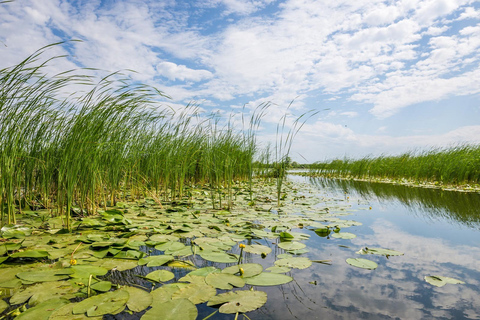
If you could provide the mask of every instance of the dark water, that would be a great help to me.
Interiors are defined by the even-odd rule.
[[[480,194],[455,192],[373,183],[291,177],[296,183],[305,184],[299,187],[297,195],[315,196],[319,199],[317,205],[310,209],[329,207],[332,212],[339,212],[340,218],[362,222],[361,226],[354,226],[340,230],[357,234],[356,238],[348,240],[317,236],[311,229],[292,230],[310,234],[310,239],[303,241],[310,251],[302,255],[314,260],[330,259],[332,264],[328,265],[315,263],[307,269],[293,269],[287,274],[293,277],[294,281],[282,286],[255,288],[268,293],[268,302],[261,308],[247,314],[250,319],[437,319],[480,319]],[[273,248],[273,252],[263,259],[256,255],[247,255],[245,262],[259,263],[267,267],[273,265],[277,255],[284,252],[274,244],[279,240],[256,240]],[[403,252],[403,256],[386,257],[374,255],[357,255],[357,251],[365,247],[387,248]],[[465,284],[448,284],[443,287],[435,287],[425,281],[423,277],[430,275],[446,276],[462,280]],[[353,267],[344,262],[348,258],[367,258],[379,264],[377,270],[366,270]],[[197,306],[199,310],[198,319],[203,319],[216,310],[203,304]],[[234,319],[234,315],[216,314],[209,319]],[[149,273],[151,269],[143,270],[129,270],[132,274]],[[108,316],[108,320],[124,318],[128,315]],[[223,268],[226,264],[215,264],[204,261],[204,265],[213,265]],[[177,279],[189,271],[177,271]],[[139,280],[139,285],[149,285]]]

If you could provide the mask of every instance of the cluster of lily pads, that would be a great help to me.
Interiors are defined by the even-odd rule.
[[[293,269],[305,269],[316,263],[329,264],[330,260],[313,260],[301,255],[310,252],[303,241],[312,235],[351,240],[355,235],[341,230],[361,223],[341,218],[348,206],[330,212],[328,206],[318,207],[318,198],[301,196],[285,200],[282,207],[273,209],[270,197],[258,197],[253,204],[245,194],[238,192],[235,209],[229,210],[212,210],[202,196],[202,192],[198,189],[196,201],[160,205],[153,200],[145,199],[140,202],[120,203],[94,217],[77,217],[73,233],[64,233],[58,218],[45,218],[46,211],[25,212],[22,225],[5,226],[1,229],[0,258],[0,280],[1,296],[10,300],[0,300],[0,311],[17,319],[98,319],[107,314],[144,312],[141,319],[196,319],[198,315],[197,304],[218,308],[212,313],[244,314],[262,307],[267,302],[267,294],[258,288],[286,284],[293,280],[292,275],[285,275]],[[374,254],[388,257],[404,254],[394,250],[378,248],[363,248],[357,254]],[[378,265],[373,261],[361,258],[350,258],[345,261],[351,266],[374,270]],[[128,283],[114,282],[114,274],[127,270],[133,272],[140,281]],[[431,276],[425,279],[432,284],[459,283],[448,277]],[[274,186],[264,185],[257,193],[275,193]],[[289,192],[295,194],[296,190],[289,185]]]

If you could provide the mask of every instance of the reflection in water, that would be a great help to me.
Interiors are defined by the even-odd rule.
[[[400,185],[339,179],[315,178],[309,178],[310,183],[322,189],[329,189],[340,190],[349,194],[356,194],[365,199],[373,199],[389,201],[396,200],[408,207],[414,209],[412,212],[421,211],[432,219],[441,218],[445,218],[468,226],[473,228],[480,229],[480,195],[477,193],[470,193],[454,191],[446,191],[438,189],[415,187]]]

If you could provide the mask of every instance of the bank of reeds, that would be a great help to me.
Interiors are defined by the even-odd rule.
[[[73,207],[85,215],[93,214],[99,207],[104,208],[108,202],[149,195],[159,202],[181,199],[187,186],[192,187],[197,184],[210,185],[213,205],[226,198],[226,207],[231,206],[233,182],[239,180],[248,181],[252,179],[252,163],[256,150],[255,131],[259,124],[262,112],[255,113],[244,128],[234,128],[229,119],[218,120],[215,116],[200,115],[194,106],[186,106],[184,110],[175,112],[160,103],[169,97],[154,88],[124,79],[118,74],[112,74],[100,80],[84,75],[86,70],[74,71],[48,76],[43,72],[46,63],[39,63],[48,47],[40,50],[16,66],[0,70],[0,196],[2,225],[16,223],[15,216],[26,208],[49,208],[52,214],[63,216],[65,229],[72,229],[70,214]],[[64,94],[69,89],[80,86],[85,93]]]
[[[480,184],[480,145],[461,144],[453,147],[445,148],[434,148],[424,151],[414,151],[405,153],[398,156],[365,157],[361,159],[352,159],[334,160],[322,163],[318,162],[311,166],[311,174],[318,175],[362,179],[376,178],[389,180],[404,179],[411,180],[417,182],[434,182],[457,185],[464,184]]]

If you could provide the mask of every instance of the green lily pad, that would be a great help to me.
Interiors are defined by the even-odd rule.
[[[0,314],[6,309],[7,309],[9,305],[5,301],[0,299]]]
[[[144,290],[134,287],[127,286],[121,289],[126,290],[129,294],[129,298],[127,304],[128,309],[134,312],[140,312],[144,310],[153,303],[153,299],[152,295],[148,292]]]
[[[175,276],[171,271],[165,270],[157,270],[152,272],[151,272],[145,276],[146,279],[151,280],[157,282],[166,282],[174,278]]]
[[[349,258],[345,261],[349,264],[355,267],[372,270],[377,268],[378,267],[377,263],[374,262],[370,260],[361,258]]]
[[[332,238],[345,239],[351,239],[356,238],[356,235],[352,233],[346,232],[341,232],[337,233],[333,233],[331,236]]]
[[[40,271],[33,271],[21,272],[16,275],[20,279],[32,282],[43,282],[63,280],[67,279],[71,276],[68,274],[72,273],[72,270],[66,269],[55,270],[54,268],[50,270]]]
[[[291,271],[291,268],[285,267],[273,266],[266,269],[265,270],[272,273],[286,273]]]
[[[425,281],[426,281],[431,284],[438,287],[442,287],[446,284],[464,284],[466,283],[462,281],[457,279],[441,276],[436,275],[432,276],[426,276],[424,277]]]
[[[101,276],[105,275],[108,271],[109,270],[105,268],[92,265],[75,265],[70,268],[74,271],[71,275],[72,278],[88,278],[91,274],[95,276]]]
[[[97,291],[106,292],[110,290],[112,286],[111,282],[109,281],[100,281],[91,285],[91,287],[92,289]]]
[[[29,320],[33,319],[38,320],[48,320],[51,314],[57,309],[61,308],[61,307],[70,303],[67,299],[60,299],[56,298],[54,299],[50,299],[43,302],[34,307],[29,309],[22,313],[14,319],[25,320]]]
[[[292,242],[282,242],[278,244],[279,247],[285,250],[297,250],[302,249],[306,247],[306,245],[302,243],[294,241],[290,241]]]
[[[229,290],[233,288],[233,286],[238,287],[243,287],[245,284],[244,280],[241,278],[232,274],[224,273],[211,273],[205,277],[205,282],[215,288],[227,290]]]
[[[79,288],[73,287],[71,283],[67,281],[59,281],[57,282],[46,282],[38,283],[32,286],[30,286],[21,291],[17,291],[10,299],[9,302],[13,305],[25,303],[29,300],[29,305],[34,306],[47,300],[54,298],[61,298],[70,299],[75,297],[77,292],[78,292]]]
[[[48,257],[48,255],[49,255],[47,251],[39,250],[26,250],[28,251],[17,252],[10,255],[11,258],[32,258],[39,259]]]
[[[184,298],[190,300],[193,304],[198,304],[206,302],[212,297],[216,295],[216,290],[213,286],[209,285],[204,282],[203,284],[193,283],[185,287],[181,288],[172,294],[172,299],[182,299]]]
[[[137,261],[124,260],[116,259],[103,259],[98,262],[100,267],[106,268],[106,269],[110,270],[123,271],[131,269],[137,266]]]
[[[171,300],[173,294],[181,288],[188,286],[188,284],[177,283],[173,283],[171,284],[167,284],[149,293],[151,295],[153,300],[152,305],[156,306],[157,305]]]
[[[221,271],[222,273],[233,274],[237,274],[244,278],[251,277],[260,274],[263,270],[263,266],[259,264],[253,263],[247,263],[243,264],[240,264],[225,268]],[[241,273],[240,268],[243,269],[243,276]]]
[[[244,249],[244,251],[249,253],[258,254],[263,255],[261,254],[267,255],[272,252],[272,249],[266,246],[262,245],[258,245],[254,244],[256,245],[246,245]]]
[[[220,272],[221,270],[215,267],[204,267],[190,272],[188,275],[194,275],[206,277],[208,274],[216,272]]]
[[[185,320],[196,320],[198,313],[198,311],[195,305],[190,300],[186,299],[176,299],[165,302],[157,304],[145,313],[141,318],[141,320],[156,320],[160,319],[165,320],[176,320],[180,319]]]
[[[151,256],[144,258],[140,259],[138,262],[139,265],[147,265],[147,267],[154,267],[161,266],[169,262],[174,260],[174,257],[171,255],[154,255],[156,256]]]
[[[75,315],[71,312],[76,304],[72,303],[69,303],[57,309],[52,313],[48,319],[49,320],[102,320],[103,316],[92,317],[88,317],[84,314],[79,314]]]
[[[162,251],[168,251],[166,250],[173,251],[179,250],[185,247],[185,245],[184,244],[177,241],[171,241],[158,245],[155,246],[155,249]]]
[[[234,263],[238,262],[238,256],[232,254],[228,254],[224,252],[216,252],[208,251],[206,252],[200,252],[199,254],[203,259],[214,262],[225,263]]]
[[[366,247],[356,252],[359,254],[374,254],[387,256],[397,256],[404,255],[404,253],[397,251],[388,249],[376,248],[370,248]]]
[[[291,277],[283,274],[277,273],[265,272],[263,272],[258,275],[248,278],[244,279],[246,284],[260,286],[273,286],[278,285],[285,284],[292,281],[294,279]]]
[[[105,293],[88,298],[76,304],[72,310],[73,314],[80,314],[87,313],[88,317],[97,316],[108,314],[115,314],[119,313],[123,311],[129,299],[129,293],[124,290],[118,290]]]
[[[290,258],[286,258],[275,261],[274,265],[281,267],[287,267],[291,268],[304,269],[310,267],[312,263],[311,260],[305,257],[288,257]]]
[[[207,306],[212,306],[221,305],[219,311],[222,313],[244,313],[255,310],[261,307],[266,303],[267,299],[267,293],[260,291],[236,291],[234,292],[230,292],[219,294],[208,301]]]

